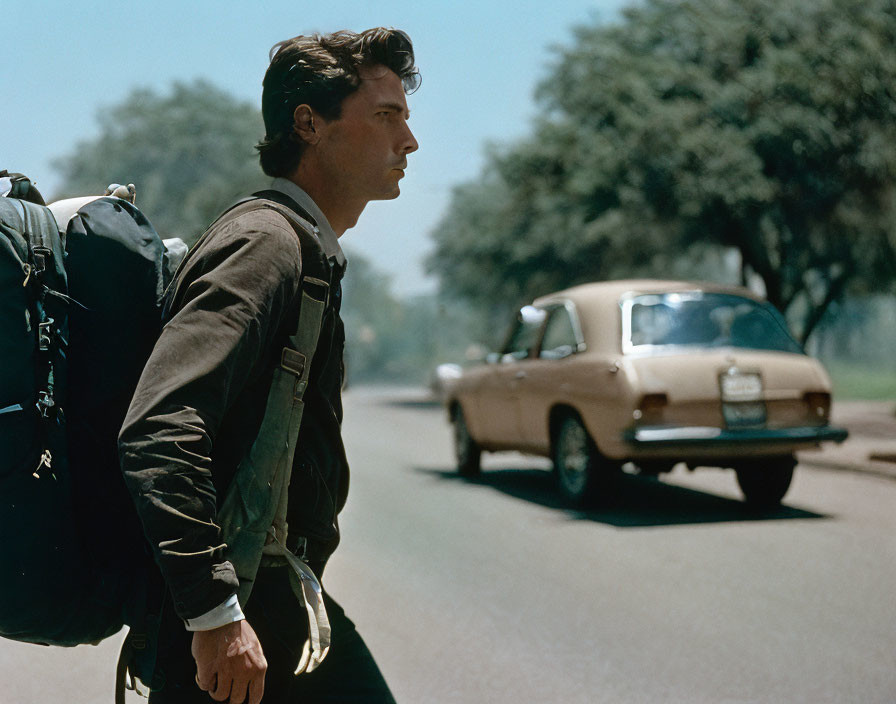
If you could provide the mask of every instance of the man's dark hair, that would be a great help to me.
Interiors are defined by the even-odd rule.
[[[287,176],[297,167],[305,145],[294,131],[294,110],[305,103],[329,120],[340,117],[342,101],[361,85],[360,69],[381,65],[393,71],[401,80],[407,94],[419,88],[420,78],[415,62],[412,44],[407,34],[397,29],[373,28],[362,32],[340,31],[325,35],[301,35],[275,44],[270,53],[270,63],[263,82],[262,112],[266,133],[265,138],[255,147],[259,151],[262,170],[269,176]]]

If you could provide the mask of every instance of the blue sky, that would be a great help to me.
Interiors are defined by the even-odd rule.
[[[399,201],[371,203],[355,228],[342,237],[344,247],[367,255],[378,269],[393,275],[393,289],[401,294],[432,290],[435,282],[425,277],[420,263],[431,246],[428,234],[447,209],[452,186],[477,176],[483,164],[484,147],[488,142],[507,143],[527,134],[535,108],[532,91],[547,72],[554,44],[570,44],[573,26],[598,20],[611,21],[627,0],[486,0],[476,3],[341,0],[337,2],[230,2],[157,0],[150,2],[8,2],[4,8],[3,127],[0,131],[0,167],[28,174],[49,197],[59,181],[50,164],[53,158],[71,151],[80,140],[96,136],[96,115],[105,107],[119,102],[137,85],[165,91],[173,81],[205,78],[238,97],[260,106],[261,84],[271,44],[300,33],[381,26],[401,27],[411,35],[423,77],[422,88],[409,99],[412,126],[421,148],[411,158]]]

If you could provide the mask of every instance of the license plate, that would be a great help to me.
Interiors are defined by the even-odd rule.
[[[747,402],[760,401],[762,397],[762,382],[759,374],[751,373],[733,373],[727,372],[720,375],[721,401],[726,402]]]
[[[755,426],[764,425],[766,421],[766,408],[764,402],[743,402],[739,403],[723,403],[723,415],[727,426],[731,427],[746,426]]]

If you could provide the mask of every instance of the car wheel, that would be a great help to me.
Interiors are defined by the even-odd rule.
[[[609,471],[583,424],[577,416],[569,415],[562,419],[556,432],[553,450],[554,469],[559,489],[565,498],[575,505],[584,505],[595,501],[599,488],[606,488]]]
[[[455,450],[458,473],[463,476],[470,477],[480,474],[481,449],[469,433],[461,407],[457,405],[454,410],[452,418]]]
[[[735,469],[738,483],[747,503],[758,508],[771,508],[779,505],[787,492],[791,484],[796,461],[792,454],[784,456],[758,459],[738,465]]]

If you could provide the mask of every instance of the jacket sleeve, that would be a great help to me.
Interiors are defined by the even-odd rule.
[[[164,327],[139,381],[118,440],[122,471],[158,564],[175,601],[175,610],[182,619],[192,619],[216,607],[237,591],[238,581],[231,564],[225,560],[220,528],[216,524],[217,499],[213,477],[212,449],[219,426],[260,361],[268,360],[279,327],[297,296],[301,261],[298,238],[282,216],[270,211],[252,211],[223,226],[178,284],[176,312]]]

